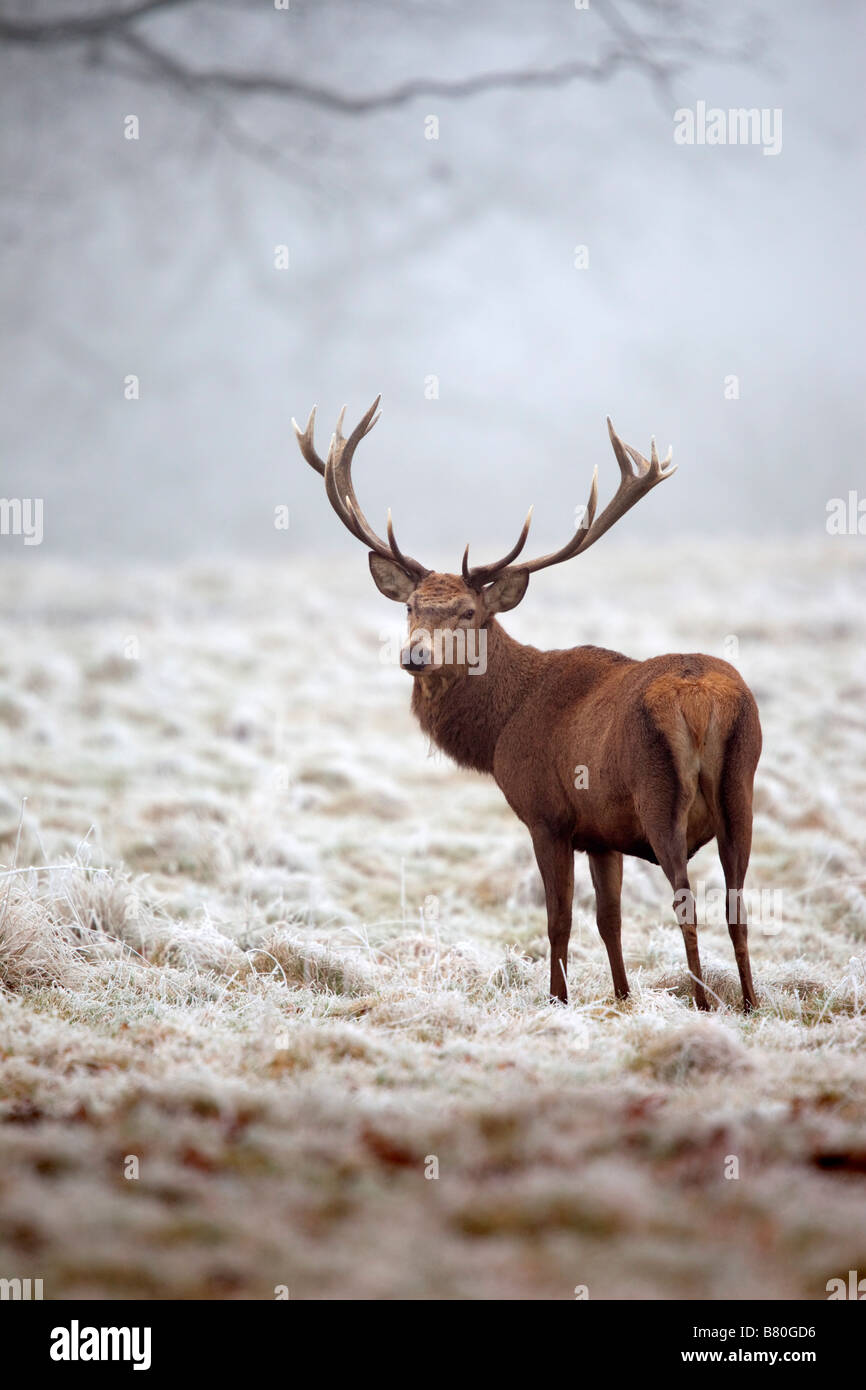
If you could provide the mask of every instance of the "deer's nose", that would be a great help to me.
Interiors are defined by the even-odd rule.
[[[401,654],[401,664],[411,672],[421,672],[428,668],[431,662],[432,654],[426,645],[415,642],[403,647]]]

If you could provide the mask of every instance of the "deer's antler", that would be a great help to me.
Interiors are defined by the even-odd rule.
[[[527,539],[532,519],[533,507],[530,506],[520,534],[517,541],[508,554],[498,561],[490,565],[471,568],[468,563],[469,549],[469,543],[465,549],[462,564],[462,573],[465,582],[474,587],[480,587],[489,582],[498,574],[510,565],[513,560],[520,554]]]
[[[607,424],[612,445],[620,468],[621,479],[615,495],[596,519],[598,468],[594,472],[588,501],[575,534],[561,549],[516,565],[511,563],[521,551],[528,535],[532,509],[528,515],[517,543],[504,559],[493,565],[470,568],[468,564],[468,546],[463,561],[463,575],[466,582],[478,588],[490,582],[505,571],[531,573],[572,558],[590,547],[632,507],[658,483],[673,475],[677,467],[668,467],[672,456],[670,448],[665,459],[660,462],[653,438],[649,460],[621,441],[608,417]]]
[[[362,511],[355,492],[351,475],[352,460],[358,443],[375,425],[379,417],[378,409],[381,395],[375,401],[346,439],[342,432],[346,406],[341,410],[326,461],[322,460],[315,448],[314,439],[316,407],[312,408],[306,427],[302,431],[293,417],[292,422],[301,452],[306,461],[324,477],[326,494],[334,510],[347,529],[366,546],[380,556],[395,562],[410,576],[420,579],[431,572],[412,557],[404,554],[397,545],[389,509],[387,525],[388,542],[376,534]]]

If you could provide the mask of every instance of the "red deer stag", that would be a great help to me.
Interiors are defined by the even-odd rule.
[[[660,864],[674,891],[673,907],[682,931],[696,1006],[706,1009],[688,859],[715,835],[727,889],[727,917],[747,1012],[757,1004],[750,968],[743,889],[751,848],[753,781],[762,743],[756,701],[734,667],[709,655],[666,655],[640,661],[592,645],[546,652],[513,640],[495,616],[516,606],[525,594],[530,574],[584,553],[649,491],[676,471],[658,459],[654,440],[649,461],[619,439],[608,419],[608,429],[622,477],[614,497],[597,517],[597,468],[581,524],[567,545],[537,559],[515,563],[527,540],[532,509],[514,546],[497,563],[470,567],[466,548],[461,575],[432,572],[399,549],[388,513],[386,541],[374,532],[359,505],[350,473],[354,451],[378,419],[379,397],[346,439],[342,412],[325,462],[314,446],[315,406],[303,431],[293,422],[304,459],[324,477],[327,497],[345,527],[368,548],[372,578],[385,597],[407,604],[410,636],[401,658],[414,679],[412,708],[426,734],[458,764],[492,774],[513,811],[529,829],[545,889],[550,947],[551,998],[567,1003],[567,950],[571,930],[575,849],[587,852],[596,899],[598,928],[608,954],[616,997],[630,993],[621,948],[621,894],[623,854]],[[468,641],[486,644],[486,668],[473,669],[465,654]]]

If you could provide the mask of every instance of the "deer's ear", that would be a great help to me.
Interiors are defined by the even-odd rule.
[[[390,599],[400,602],[406,602],[416,587],[416,582],[395,562],[371,552],[369,556],[369,566],[373,579],[381,593]]]
[[[516,571],[512,573],[506,573],[483,590],[483,597],[488,613],[493,614],[510,610],[522,600],[527,589],[529,578],[528,572]]]

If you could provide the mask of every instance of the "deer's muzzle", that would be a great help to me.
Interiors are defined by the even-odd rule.
[[[418,674],[430,669],[433,663],[433,654],[430,648],[417,642],[412,642],[403,647],[401,654],[401,665],[412,674]]]

